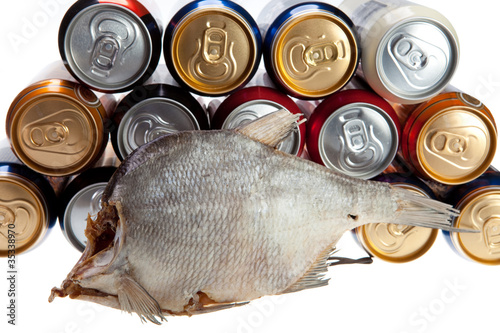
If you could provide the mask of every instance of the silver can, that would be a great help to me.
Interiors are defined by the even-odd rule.
[[[180,131],[199,130],[205,130],[209,129],[208,117],[202,105],[187,91],[178,87],[162,84],[151,84],[137,87],[120,101],[113,115],[114,130],[110,133],[114,150],[119,159],[122,160],[138,147],[161,136],[176,133]]]
[[[459,59],[459,44],[457,35],[449,20],[435,10],[405,0],[388,0],[384,1],[368,0],[345,0],[339,7],[351,17],[356,27],[363,52],[361,61],[362,67],[360,73],[374,90],[381,96],[390,101],[402,104],[417,104],[432,98],[442,91],[450,81],[457,68]]]
[[[355,178],[370,179],[382,173],[392,162],[398,149],[400,134],[400,125],[393,109],[385,100],[371,92],[360,90],[344,90],[331,96],[318,105],[307,123],[307,134],[306,143],[309,154],[312,160],[338,172]]]
[[[136,0],[124,1],[102,1],[83,0],[75,3],[68,11],[62,21],[59,32],[59,48],[62,59],[72,75],[82,83],[95,90],[106,92],[119,92],[129,90],[135,85],[143,83],[151,76],[158,64],[161,52],[161,43],[162,29],[159,22],[143,4]]]

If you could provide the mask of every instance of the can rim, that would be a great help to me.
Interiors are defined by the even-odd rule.
[[[152,74],[148,72],[153,59],[154,46],[153,41],[149,33],[146,25],[138,14],[126,7],[118,4],[107,2],[98,2],[83,8],[74,15],[69,22],[67,27],[64,32],[64,36],[62,40],[63,45],[61,51],[64,50],[63,61],[70,71],[79,81],[88,86],[99,91],[108,92],[115,92],[125,90],[132,85],[136,84],[143,79],[145,75]],[[91,79],[74,59],[73,54],[70,50],[71,46],[72,33],[78,20],[89,11],[102,10],[95,7],[111,7],[112,9],[127,13],[130,18],[140,27],[141,33],[150,52],[145,52],[150,54],[140,70],[133,77],[118,83],[110,84],[104,84],[98,80]]]

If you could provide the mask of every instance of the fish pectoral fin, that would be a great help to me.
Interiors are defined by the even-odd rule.
[[[236,131],[249,137],[254,140],[273,147],[277,147],[292,131],[297,130],[302,121],[298,123],[298,121],[301,116],[300,114],[293,114],[284,109],[281,109],[237,128]]]
[[[144,288],[131,277],[127,275],[121,277],[118,283],[118,291],[117,295],[122,310],[131,313],[136,312],[144,323],[147,319],[148,320],[156,324],[161,324],[156,317],[163,321],[166,320],[158,303]]]

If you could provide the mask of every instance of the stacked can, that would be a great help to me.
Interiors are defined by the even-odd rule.
[[[208,118],[205,111],[198,101],[186,91],[178,87],[162,84],[152,84],[137,87],[120,101],[113,115],[114,128],[111,134],[112,143],[117,156],[122,160],[138,147],[155,139],[160,136],[188,130],[205,130],[209,128]]]
[[[55,207],[56,197],[49,181],[44,177],[25,166],[13,154],[6,141],[0,145],[0,257],[6,257],[13,254],[17,255],[35,247],[45,239],[49,231],[54,225],[57,217]]]
[[[432,9],[404,0],[386,0],[382,2],[373,0],[345,0],[339,7],[349,15],[355,24],[363,53],[361,61],[362,67],[362,74],[371,87],[381,96],[390,101],[405,104],[414,104],[423,102],[437,95],[447,86],[458,66],[459,54],[459,47],[458,38],[452,25],[443,15]]]
[[[264,40],[264,60],[267,71],[277,86],[288,94],[298,98],[309,99],[318,99],[323,98],[341,89],[355,73],[359,60],[360,50],[351,20],[340,10],[328,4],[317,2],[306,2],[289,7],[278,16],[269,27]]]
[[[387,223],[373,223],[356,228],[354,231],[357,240],[367,252],[374,256],[389,262],[398,263],[402,263],[412,261],[422,256],[430,249],[437,237],[438,231],[437,229],[399,225]],[[385,174],[375,178],[373,180],[391,183],[393,186],[406,189],[416,194],[435,199],[433,192],[421,181],[415,177],[409,177],[398,174]]]
[[[59,33],[59,50],[62,58],[68,70],[81,83],[95,90],[110,93],[130,90],[133,86],[143,83],[151,76],[158,64],[160,58],[162,30],[161,23],[153,12],[152,4],[144,5],[144,1],[132,0],[125,1],[113,0],[79,0],[68,10],[61,23]]]
[[[392,107],[383,99],[372,92],[354,89],[341,91],[327,98],[315,109],[307,123],[307,135],[306,142],[308,151],[312,160],[338,172],[357,178],[368,179],[376,176],[383,172],[392,162],[398,150],[400,133],[400,125],[396,114]]]
[[[500,265],[500,173],[491,171],[484,174],[473,181],[467,184],[456,187],[449,197],[449,202],[460,210],[460,215],[453,221],[453,226],[457,228],[466,228],[480,231],[478,233],[470,233],[444,232],[448,242],[457,253],[466,258],[475,262],[490,265]]]
[[[170,72],[181,85],[200,95],[213,96],[219,96],[228,94],[245,85],[254,75],[260,61],[262,40],[257,24],[245,9],[233,2],[225,0],[197,0],[186,5],[175,14],[166,29],[164,41],[164,54],[167,66]]]

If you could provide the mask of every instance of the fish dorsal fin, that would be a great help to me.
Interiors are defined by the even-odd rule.
[[[247,124],[241,126],[236,129],[236,131],[249,137],[254,140],[275,148],[280,143],[293,131],[297,129],[302,122],[297,123],[297,122],[301,116],[300,114],[293,114],[284,109],[282,109],[257,119]]]
[[[125,275],[120,278],[118,288],[118,299],[122,310],[130,313],[134,312],[137,313],[143,322],[148,320],[156,324],[161,324],[156,317],[163,321],[166,320],[158,303],[141,285],[128,275]]]

